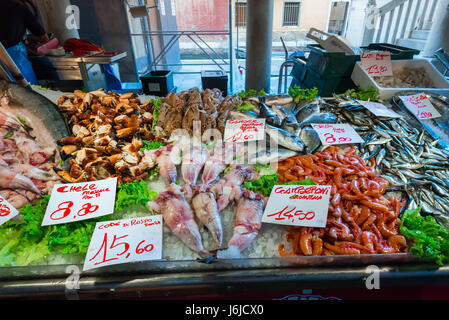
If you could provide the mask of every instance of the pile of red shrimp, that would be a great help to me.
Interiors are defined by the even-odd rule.
[[[279,163],[277,170],[280,184],[292,181],[298,181],[311,178],[316,184],[332,186],[326,228],[306,227],[290,227],[285,240],[292,242],[292,252],[285,252],[285,244],[280,244],[278,248],[280,256],[373,254],[402,253],[408,250],[405,238],[399,232],[400,221],[399,216],[401,209],[405,204],[405,200],[401,201],[394,197],[385,196],[388,181],[377,175],[374,159],[371,159],[373,165],[367,165],[364,160],[355,154],[355,146],[343,153],[337,146],[331,146],[320,152],[313,154],[301,155],[289,158]]]

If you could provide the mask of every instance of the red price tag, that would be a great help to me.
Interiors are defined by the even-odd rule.
[[[18,215],[18,210],[11,205],[7,200],[0,196],[0,225],[4,224],[6,222],[14,217]]]
[[[393,76],[392,69],[391,60],[391,56],[390,52],[365,52],[360,54],[362,67],[372,76]]]
[[[116,192],[117,178],[113,178],[103,180],[71,184],[59,184],[55,185],[52,191],[49,203],[43,220],[42,225],[50,225],[73,222],[97,217],[113,213],[114,209],[115,197]]]
[[[404,96],[400,96],[400,97],[404,104],[407,109],[419,119],[428,119],[441,117],[441,115],[435,108],[425,94],[417,94],[416,95]]]
[[[298,226],[325,227],[326,224],[331,186],[326,186],[276,185],[272,190],[261,222]]]
[[[250,141],[263,140],[265,136],[265,119],[245,119],[243,120],[228,120],[226,124],[224,135],[224,142],[245,142]]]
[[[312,128],[317,132],[320,138],[321,142],[325,145],[345,144],[352,143],[360,143],[364,141],[349,124],[311,124]]]
[[[155,216],[143,217],[111,221],[97,223],[85,259],[83,270],[87,270],[99,267],[124,263],[140,261],[155,260],[161,259],[162,251],[162,218],[160,214]]]

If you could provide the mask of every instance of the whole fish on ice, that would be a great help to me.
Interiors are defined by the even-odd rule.
[[[158,196],[155,200],[148,202],[149,209],[162,214],[165,223],[171,231],[174,234],[193,251],[203,254],[210,254],[203,246],[200,232],[197,223],[195,222],[194,215],[189,204],[186,200],[180,186],[174,184],[170,184],[167,190],[158,194]]]

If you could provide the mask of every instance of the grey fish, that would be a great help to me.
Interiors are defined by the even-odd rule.
[[[249,162],[250,164],[254,164],[265,165],[270,163],[277,162],[281,161],[290,157],[296,156],[299,153],[294,151],[281,148],[277,148],[279,149],[266,149],[258,152],[254,154],[249,157]]]
[[[327,124],[336,123],[337,119],[337,117],[334,113],[328,112],[323,113],[313,114],[308,117],[300,122],[299,123],[299,127],[303,127],[308,124],[314,124],[312,123],[323,124]]]
[[[50,100],[29,88],[26,88],[19,85],[4,80],[0,80],[0,96],[6,96],[13,105],[17,105],[29,112],[40,119],[55,141],[55,142],[64,137],[67,137],[71,135],[66,119],[58,107]]]
[[[289,104],[293,102],[293,98],[291,96],[287,95],[276,95],[272,96],[266,96],[264,97],[264,101],[267,106],[280,105],[285,105]]]
[[[259,115],[262,118],[266,119],[266,122],[271,125],[278,127],[282,126],[282,120],[278,114],[276,113],[269,107],[262,102],[259,105],[260,110]]]
[[[282,121],[281,128],[293,133],[299,128],[299,125],[294,114],[293,113],[290,109],[284,106],[280,105],[274,105],[270,108],[277,114],[278,114]]]
[[[302,128],[299,137],[304,143],[306,147],[306,152],[311,153],[315,152],[317,148],[321,145],[321,141],[317,132],[312,128],[307,126],[307,127]]]
[[[320,112],[320,104],[315,102],[297,108],[293,111],[296,116],[297,121],[300,122],[312,115]]]
[[[291,150],[300,152],[304,150],[305,146],[303,141],[299,137],[294,134],[283,129],[279,128],[266,124],[265,131],[271,138],[275,142],[279,145]]]

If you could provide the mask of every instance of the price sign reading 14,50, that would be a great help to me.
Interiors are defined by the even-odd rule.
[[[315,213],[314,211],[310,211],[304,212],[305,211],[299,209],[297,210],[296,206],[289,208],[291,206],[286,205],[283,209],[277,212],[270,214],[267,215],[267,217],[275,217],[274,219],[277,221],[282,221],[287,219],[291,221],[292,223],[296,220],[298,221],[307,220],[311,220],[315,217]]]

